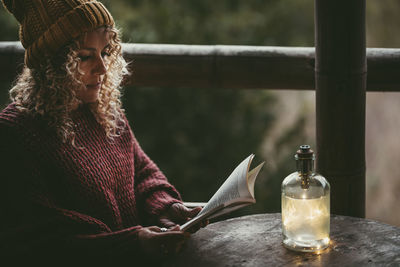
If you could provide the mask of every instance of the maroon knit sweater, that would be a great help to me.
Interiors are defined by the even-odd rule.
[[[157,216],[166,208],[174,202],[180,202],[180,196],[158,168],[142,150],[128,125],[125,131],[111,143],[107,138],[104,131],[91,112],[88,106],[83,105],[73,112],[72,118],[76,128],[76,147],[60,141],[56,134],[47,127],[45,120],[26,115],[18,111],[13,103],[0,113],[0,170],[2,190],[0,197],[0,253],[27,253],[33,255],[65,254],[72,258],[79,254],[100,257],[107,255],[113,258],[123,254],[134,255],[140,250],[137,238],[137,230],[146,224],[155,224]]]

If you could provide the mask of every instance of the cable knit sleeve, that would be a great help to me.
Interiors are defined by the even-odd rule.
[[[151,159],[144,152],[135,137],[133,137],[133,149],[135,164],[135,189],[138,205],[142,206],[147,214],[154,218],[158,216],[162,211],[174,203],[178,202],[182,203],[180,195],[176,189],[170,184],[165,176]]]
[[[36,162],[25,146],[26,142],[22,141],[21,128],[15,126],[7,114],[0,112],[0,163],[2,191],[0,195],[0,255],[3,260],[11,258],[17,266],[18,261],[27,261],[31,263],[36,260],[42,263],[47,261],[56,265],[53,260],[70,260],[75,263],[84,260],[89,263],[99,261],[113,259],[117,261],[140,254],[140,250],[138,238],[138,230],[143,228],[139,225],[132,225],[117,230],[113,229],[102,220],[72,209],[66,208],[55,200],[54,194],[42,180],[38,179],[37,170]]]

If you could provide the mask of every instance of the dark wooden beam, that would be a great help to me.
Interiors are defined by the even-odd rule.
[[[133,76],[126,82],[133,85],[142,86],[219,88],[227,88],[240,89],[244,88],[277,89],[314,90],[314,47],[272,47],[250,46],[223,46],[185,45],[141,44],[123,44],[124,57],[131,62]],[[368,66],[367,91],[400,91],[400,49],[371,48],[367,50]],[[0,81],[8,81],[14,79],[23,64],[23,49],[19,42],[0,42]]]
[[[178,87],[225,88],[258,88],[291,89],[312,89],[314,81],[313,71],[314,67],[314,48],[267,47],[245,46],[220,46],[176,45],[152,45],[124,44],[125,58],[132,60],[133,72],[131,84],[146,86],[150,84],[155,86]]]
[[[6,82],[14,80],[21,71],[23,67],[24,59],[24,50],[20,42],[0,42],[0,81]],[[7,91],[10,88],[6,88]]]
[[[315,74],[316,88],[316,121],[317,155],[317,171],[326,177],[331,185],[331,213],[361,217],[365,217],[365,103],[367,78],[365,22],[365,0],[315,0],[315,32],[316,54]]]

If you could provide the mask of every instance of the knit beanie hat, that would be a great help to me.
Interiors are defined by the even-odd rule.
[[[19,35],[20,40],[25,50],[25,64],[30,68],[38,67],[45,57],[51,57],[56,54],[58,50],[85,32],[107,25],[112,26],[114,23],[112,16],[102,3],[94,0],[2,0],[3,4],[8,11],[13,14],[20,24]]]

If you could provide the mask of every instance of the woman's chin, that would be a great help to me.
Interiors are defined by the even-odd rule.
[[[98,101],[98,94],[97,94],[93,96],[88,96],[78,98],[84,103],[87,104],[94,103]]]

